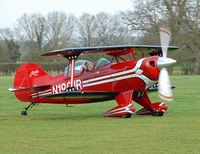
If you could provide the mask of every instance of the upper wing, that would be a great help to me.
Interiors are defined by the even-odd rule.
[[[129,53],[131,49],[134,53],[140,52],[143,56],[150,56],[162,54],[162,47],[160,46],[141,45],[122,45],[120,46],[108,46],[92,47],[74,48],[68,48],[57,50],[52,51],[39,55],[42,56],[67,56],[74,55],[87,54],[104,53],[108,55],[115,56],[124,55]],[[168,49],[170,51],[178,49],[178,47],[173,46],[169,46]]]

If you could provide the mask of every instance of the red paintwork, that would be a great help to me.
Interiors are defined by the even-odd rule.
[[[135,68],[141,59],[134,60],[128,61],[128,58],[123,61],[125,62],[107,64],[102,66],[98,68],[93,72],[84,74],[77,74],[75,70],[73,70],[75,74],[73,79],[75,82],[75,87],[79,84],[78,90],[83,91],[119,91],[120,93],[115,98],[118,104],[118,106],[106,112],[104,116],[120,116],[128,114],[126,113],[131,113],[135,111],[135,107],[131,104],[132,100],[133,100],[142,106],[149,111],[149,115],[153,113],[150,111],[154,111],[159,110],[159,112],[167,109],[166,103],[160,107],[159,104],[152,104],[145,89],[152,85],[147,86],[143,79],[137,77],[137,75],[141,76],[145,76],[145,79],[150,79],[154,81],[154,84],[158,80],[159,72],[156,64],[158,57],[155,56],[144,59],[139,68],[131,72],[132,69]],[[14,84],[13,88],[17,89],[45,85],[50,85],[51,88],[46,88],[33,90],[19,91],[14,92],[16,96],[20,101],[27,102],[43,103],[66,104],[72,104],[93,103],[88,99],[77,99],[73,100],[61,99],[45,99],[37,95],[42,95],[43,91],[48,91],[45,93],[52,93],[56,91],[54,87],[57,87],[57,93],[64,91],[67,87],[74,86],[74,82],[72,85],[71,82],[71,78],[64,77],[64,73],[57,76],[53,77],[47,74],[41,67],[36,64],[32,63],[28,63],[20,66],[16,73]],[[112,75],[117,73],[119,74],[113,77],[111,76],[104,79],[99,79],[96,81],[92,81],[88,83],[83,83],[88,80],[98,78],[104,77],[108,75]],[[154,61],[155,66],[153,68],[150,64],[150,61]],[[87,84],[96,84],[92,86],[88,86]],[[114,112],[114,114],[107,114],[111,112]],[[105,83],[99,84],[102,82],[107,82]],[[128,73],[122,73],[126,71]],[[124,77],[127,79],[122,79]],[[114,81],[109,81],[114,79]]]
[[[115,98],[116,102],[117,100],[118,106],[108,111],[103,115],[107,117],[114,116],[121,116],[123,112],[124,116],[125,115],[129,113],[131,113],[135,111],[135,106],[131,104],[133,96],[133,90],[127,90],[129,91],[125,91],[116,96]]]
[[[167,111],[167,104],[159,102],[155,102],[157,103],[152,103],[152,109],[150,110],[146,108],[145,107],[136,112],[137,115],[152,115],[152,111],[156,113],[156,112],[161,113]]]
[[[145,59],[142,66],[141,67],[142,70],[144,70],[143,74],[147,76],[153,80],[157,80],[159,75],[159,69],[158,71],[156,60],[157,62],[158,57],[153,57]],[[150,61],[155,61],[155,67],[153,67],[150,65]]]

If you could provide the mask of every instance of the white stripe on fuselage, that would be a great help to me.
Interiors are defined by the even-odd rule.
[[[144,81],[146,85],[150,82],[151,82],[151,80],[145,76],[144,75],[134,74],[130,74],[132,75],[128,75],[114,78],[100,81],[87,84],[83,85],[83,87],[87,87],[97,85],[111,82],[116,81],[118,81],[131,78],[135,77],[139,78]]]
[[[142,74],[142,70],[140,68],[145,58],[141,58],[143,59],[138,60],[134,68],[131,69],[126,71],[116,73],[100,77],[98,77],[96,78],[83,81],[83,87],[86,87],[98,85],[111,82],[116,81],[118,81],[131,78],[135,77],[139,78],[144,81],[146,85],[146,89],[151,85],[156,82],[154,81],[153,81],[144,75]],[[133,73],[135,74],[130,74],[128,73]],[[129,75],[125,75],[128,74],[129,74]],[[125,76],[120,76],[123,75]],[[114,77],[116,78],[113,78]],[[109,78],[111,79],[108,79]],[[99,81],[100,80],[102,81]],[[94,82],[95,81],[97,82]]]
[[[32,95],[32,98],[36,98],[36,97],[48,95],[53,93],[52,92],[51,90],[53,89],[48,89],[44,91],[40,91],[37,93],[30,94]]]
[[[123,75],[134,72],[139,68],[141,67],[142,63],[143,62],[145,58],[141,58],[143,59],[138,60],[134,68],[129,70],[117,73],[111,74],[104,76],[99,77],[87,80],[86,80],[82,82],[83,84],[92,82],[104,79],[113,77],[121,75]]]
[[[53,89],[49,89],[44,91],[40,91],[37,93],[30,94],[33,96],[34,95],[41,94],[51,91]]]
[[[49,92],[45,93],[37,95],[33,95],[32,98],[35,98],[40,96],[44,96],[52,94],[52,92]]]

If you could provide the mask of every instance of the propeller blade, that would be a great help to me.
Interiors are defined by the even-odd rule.
[[[159,96],[161,100],[167,103],[169,103],[173,101],[172,96],[171,84],[170,83],[168,72],[166,68],[162,68],[160,72],[158,83],[159,83],[158,90]]]
[[[169,30],[166,28],[160,26],[159,30],[160,32],[160,38],[162,49],[163,58],[164,57],[168,56],[167,55],[168,46],[171,38],[171,34],[170,30]]]

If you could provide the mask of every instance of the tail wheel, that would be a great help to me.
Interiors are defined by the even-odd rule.
[[[27,115],[27,110],[26,112],[25,110],[21,112],[21,115]]]

